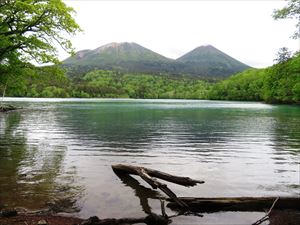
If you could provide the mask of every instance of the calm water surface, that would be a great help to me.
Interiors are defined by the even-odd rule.
[[[20,206],[32,209],[44,207],[57,202],[71,212],[83,217],[94,215],[101,217],[128,217],[141,216],[150,211],[160,213],[159,192],[151,190],[147,184],[135,177],[131,179],[119,179],[111,169],[111,165],[119,163],[140,165],[179,175],[188,176],[196,179],[205,180],[205,184],[190,188],[183,187],[173,184],[169,185],[172,190],[180,196],[212,197],[223,196],[300,196],[300,108],[295,106],[276,106],[259,103],[207,101],[154,100],[52,99],[16,99],[6,98],[6,101],[25,107],[22,110],[0,114],[0,204],[11,207]],[[202,218],[190,216],[176,218],[172,224],[238,224],[255,222],[262,213],[228,213],[207,214]]]

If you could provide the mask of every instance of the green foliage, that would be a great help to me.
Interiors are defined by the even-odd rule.
[[[295,39],[296,39],[300,38],[300,0],[288,0],[288,4],[284,8],[280,9],[274,11],[273,16],[274,19],[281,19],[292,18],[296,19],[297,23],[296,24],[296,30],[293,35],[292,37]]]
[[[300,53],[292,58],[265,69],[251,69],[233,76],[213,86],[210,92],[209,99],[232,100],[263,101],[271,103],[300,103]]]
[[[66,6],[62,0],[5,0],[0,2],[0,63],[10,62],[12,58],[18,58],[21,62],[26,62],[30,60],[35,60],[40,63],[53,62],[58,62],[56,46],[57,44],[70,53],[73,51],[71,43],[65,36],[67,34],[72,35],[81,30],[72,17],[74,12],[72,8]]]
[[[270,102],[292,103],[295,102],[299,103],[300,101],[299,89],[300,83],[300,54],[296,55],[296,56],[285,62],[277,64],[267,69],[267,76],[265,77],[263,91],[264,95],[263,96],[263,100]]]
[[[64,71],[57,67],[50,66],[52,67],[45,67],[32,69],[29,74],[21,76],[24,82],[17,82],[19,86],[15,88],[13,84],[9,85],[7,94],[10,96],[46,97],[81,97],[86,98],[90,97],[109,98],[150,98],[154,99],[161,98],[194,99],[206,99],[211,85],[207,82],[200,80],[184,77],[172,77],[143,74],[122,74],[118,72],[98,70],[88,73],[80,80],[71,80],[64,75]]]
[[[7,96],[24,97],[24,96],[31,97],[69,97],[68,91],[70,84],[70,80],[65,76],[64,72],[60,67],[54,66],[49,66],[47,67],[29,67],[25,69],[24,68],[17,71],[16,76],[8,76],[9,80],[7,82]],[[0,86],[0,90],[4,88],[4,85]]]
[[[56,93],[53,95],[66,96],[62,90],[50,89],[44,92],[35,88],[41,89],[43,85],[34,85],[37,87],[30,87],[30,80],[40,83],[47,83],[50,78],[42,76],[44,80],[40,82],[34,76],[38,73],[43,73],[61,75],[58,71],[47,72],[47,68],[40,69],[33,66],[27,62],[34,60],[39,63],[58,63],[56,46],[61,46],[66,52],[73,53],[71,42],[67,39],[67,35],[73,35],[81,30],[72,17],[74,12],[72,8],[66,6],[62,0],[4,0],[0,2],[0,89],[5,96],[6,90],[8,95],[19,96],[48,96],[49,92]]]
[[[210,85],[206,82],[189,78],[182,77],[180,79],[172,77],[151,75],[147,74],[121,74],[117,72],[99,70],[88,73],[84,76],[83,80],[77,88],[92,97],[107,97],[140,98],[150,98],[154,99],[161,98],[196,99],[202,99],[206,98]]]
[[[225,80],[214,85],[210,93],[209,98],[213,99],[232,100],[242,100],[257,101],[261,100],[261,91],[263,84],[262,80],[264,75],[264,70],[250,69],[243,72],[235,75],[226,80]]]
[[[77,78],[73,80],[65,76],[65,71],[59,67],[55,66],[43,67],[38,68],[30,67],[21,70],[22,74],[13,78],[15,82],[8,82],[7,93],[10,96],[47,97],[74,97],[87,98],[91,97],[108,98],[140,98],[163,99],[207,99],[230,100],[257,101],[263,101],[271,103],[300,103],[300,53],[285,61],[265,69],[250,69],[219,82],[211,83],[198,79],[182,76],[176,76],[122,73],[113,71],[101,70],[96,70],[88,73],[81,78]]]

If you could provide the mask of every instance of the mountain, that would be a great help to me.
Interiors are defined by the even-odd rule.
[[[186,64],[185,72],[193,74],[198,74],[201,70],[202,75],[223,76],[227,76],[242,71],[250,67],[248,65],[244,64],[228,55],[214,47],[210,45],[205,45],[207,46],[202,46],[198,47],[182,56],[175,61],[180,62]]]
[[[136,72],[165,72],[162,65],[172,62],[173,60],[165,57],[146,48],[135,43],[127,43],[129,42],[117,43],[114,42],[109,44],[102,46],[93,50],[83,50],[76,53],[75,56],[70,57],[63,61],[63,64],[67,66],[77,66],[81,67],[94,68],[125,71]]]
[[[236,60],[212,46],[201,46],[184,55],[176,60],[170,59],[148,49],[135,43],[127,43],[129,42],[117,43],[114,42],[100,47],[93,50],[83,50],[76,53],[75,56],[70,57],[63,61],[63,66],[68,67],[69,69],[69,75],[78,74],[83,74],[91,70],[97,69],[112,70],[116,70],[126,72],[166,73],[167,74],[186,74],[198,76],[213,77],[226,77],[234,73],[240,72],[248,68],[248,66]]]

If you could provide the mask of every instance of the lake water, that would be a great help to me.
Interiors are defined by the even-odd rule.
[[[102,218],[111,217],[128,217],[143,216],[149,211],[160,213],[159,191],[154,191],[139,178],[122,180],[113,173],[111,165],[120,163],[145,166],[171,173],[206,181],[196,187],[188,188],[173,184],[167,184],[179,196],[209,197],[232,196],[300,196],[300,107],[269,105],[260,103],[213,101],[98,99],[30,99],[6,98],[5,101],[21,106],[22,110],[0,114],[0,205],[12,207],[20,206],[32,209],[38,209],[57,201],[71,212],[82,217],[96,215]],[[175,218],[173,224],[248,224],[261,217],[261,213],[242,213],[222,213],[205,214],[204,217],[184,216]]]

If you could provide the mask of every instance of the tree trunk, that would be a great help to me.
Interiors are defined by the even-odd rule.
[[[154,177],[162,179],[167,181],[185,186],[193,186],[198,184],[196,183],[203,183],[205,182],[201,181],[194,180],[188,177],[183,177],[175,176],[159,171],[146,168],[142,167],[136,167],[136,166],[117,164],[119,165],[113,165],[112,167],[115,173],[119,176],[121,175],[119,174],[127,174],[125,175],[131,174],[140,176],[143,180],[147,182],[153,189],[157,189],[158,188],[162,191],[174,201],[182,208],[186,208],[188,207],[186,203],[180,200],[167,186],[167,185],[160,182],[156,179],[152,177]]]
[[[178,198],[182,201],[186,203],[191,211],[198,212],[206,212],[229,211],[263,211],[270,208],[276,197],[236,197],[234,198]],[[300,197],[280,197],[273,209],[289,209],[300,210]],[[167,208],[168,207],[175,210],[178,209],[182,210],[182,208],[175,202],[171,199],[169,199],[170,203],[167,204]]]
[[[115,165],[112,165],[112,169],[117,173],[122,173],[136,175],[140,175],[139,172],[142,168],[149,176],[158,178],[169,182],[174,183],[188,187],[194,186],[198,184],[198,183],[203,185],[204,181],[195,180],[188,177],[184,177],[176,176],[166,173],[160,171],[147,168],[143,167],[139,167],[128,165],[119,164]]]
[[[8,82],[9,81],[6,81],[3,91],[2,95],[1,104],[3,104],[5,95],[6,94],[6,90]]]

